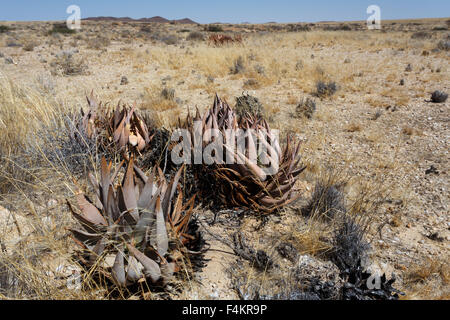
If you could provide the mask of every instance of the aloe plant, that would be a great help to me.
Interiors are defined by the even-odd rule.
[[[179,182],[183,168],[181,167],[170,182],[165,179],[164,175],[159,167],[155,167],[149,177],[134,164],[134,160],[132,156],[126,166],[126,170],[120,185],[113,185],[125,161],[112,173],[112,164],[102,158],[101,164],[100,181],[96,180],[93,174],[89,174],[89,179],[95,191],[94,201],[90,201],[84,193],[78,192],[77,199],[79,210],[75,210],[68,201],[69,207],[74,217],[81,223],[82,229],[71,229],[73,239],[81,246],[80,261],[87,267],[98,266],[118,287],[127,287],[142,279],[151,283],[166,283],[180,268],[182,259],[188,254],[199,239],[199,235],[189,229],[194,203],[194,198],[183,204],[183,198]],[[107,261],[106,257],[112,257],[114,262],[110,266],[98,262]]]
[[[212,166],[197,166],[197,170],[209,172],[214,178],[218,189],[219,198],[225,205],[239,207],[247,207],[263,213],[270,213],[284,206],[297,199],[300,195],[294,193],[294,186],[300,173],[306,168],[301,165],[299,151],[300,143],[294,144],[293,139],[287,136],[286,147],[282,150],[276,137],[265,119],[258,115],[246,114],[238,120],[232,108],[223,100],[216,95],[213,107],[200,116],[198,111],[193,119],[189,113],[185,125],[190,131],[192,139],[201,136],[204,147],[212,141],[212,137],[208,133],[210,129],[219,129],[224,137],[223,148],[230,162],[216,164]],[[239,129],[247,131],[244,150],[235,147],[235,138]],[[256,153],[262,143],[266,150],[260,154]],[[264,163],[271,163],[271,170],[265,170]],[[193,126],[194,121],[201,121],[201,126]]]
[[[99,140],[100,146],[104,149],[109,149],[112,145],[118,152],[129,151],[139,153],[148,147],[151,141],[153,136],[150,136],[149,130],[142,118],[136,114],[134,106],[129,108],[119,103],[113,112],[108,109],[102,102],[98,103],[92,92],[91,95],[86,97],[90,109],[85,113],[81,109],[81,120],[75,121],[78,132],[82,133],[87,139],[94,140]]]

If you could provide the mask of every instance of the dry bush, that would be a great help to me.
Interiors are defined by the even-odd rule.
[[[295,109],[295,117],[305,117],[309,119],[311,119],[313,115],[316,110],[316,104],[314,100],[309,98],[305,98],[307,99],[302,99]]]
[[[86,74],[88,67],[83,58],[81,57],[76,57],[70,53],[63,53],[62,55],[58,56],[52,61],[50,65],[52,69],[51,70],[52,75],[62,75],[73,76]]]
[[[59,208],[37,213],[34,208],[38,205],[30,204],[31,215],[25,218],[15,217],[20,221],[15,228],[8,228],[0,230],[0,243],[3,238],[2,249],[0,253],[0,299],[30,299],[45,300],[54,299],[63,300],[68,299],[72,300],[101,299],[103,289],[93,283],[89,277],[78,278],[76,272],[81,269],[76,262],[69,256],[72,250],[70,239],[65,238],[66,228],[70,226],[69,216],[65,209],[63,215]],[[79,278],[80,288],[73,286]],[[19,235],[14,240],[10,238],[11,234]],[[22,233],[17,234],[19,226]],[[28,230],[25,235],[24,230]]]
[[[140,107],[143,111],[149,112],[149,118],[153,121],[155,126],[161,126],[170,127],[176,123],[179,114],[178,105],[175,99],[175,92],[167,88],[162,88],[159,86],[151,86],[146,88],[143,95],[143,101]]]
[[[71,34],[75,34],[76,32],[77,31],[68,28],[66,23],[55,23],[57,24],[53,24],[52,28],[48,33],[48,35],[59,34],[64,34],[62,35]]]
[[[421,263],[419,262],[415,265],[409,268],[404,277],[404,286],[406,289],[406,299],[429,299],[448,300],[450,297],[449,283],[450,285],[450,266],[447,259],[444,263],[440,260],[429,259],[426,261]]]
[[[33,51],[35,47],[39,45],[39,42],[36,40],[31,39],[27,39],[27,40],[23,42],[23,50],[29,52]]]
[[[36,135],[39,129],[46,125],[50,125],[54,118],[57,108],[54,104],[50,102],[44,97],[34,90],[20,88],[5,76],[0,73],[0,163],[2,163],[0,175],[0,190],[4,190],[6,186],[31,179],[33,166],[29,166],[34,160],[21,157],[25,151],[34,141],[40,138]]]
[[[106,49],[106,48],[110,46],[111,42],[110,38],[109,38],[105,36],[98,36],[94,38],[90,38],[85,42],[87,42],[87,46],[89,49],[100,50]]]
[[[12,30],[14,30],[10,27],[5,25],[0,25],[0,34],[8,32]]]
[[[186,39],[190,41],[203,41],[205,38],[203,34],[203,33],[197,31],[193,31],[191,32],[190,32]]]
[[[318,81],[316,84],[316,88],[315,95],[321,98],[330,97],[335,94],[338,89],[336,82],[332,81],[326,83],[322,81]]]
[[[234,75],[243,73],[245,70],[245,63],[243,58],[241,57],[243,56],[239,56],[233,63],[233,65],[230,69],[230,73]]]
[[[360,124],[354,123],[352,123],[347,126],[346,126],[345,130],[348,132],[354,133],[352,132],[358,132],[362,130],[362,128]]]

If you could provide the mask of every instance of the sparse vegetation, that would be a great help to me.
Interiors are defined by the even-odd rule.
[[[5,33],[12,30],[10,27],[4,25],[0,25],[0,34],[3,33]]]
[[[196,31],[191,31],[187,37],[187,40],[194,41],[203,41],[205,37],[204,37],[203,33]]]
[[[232,67],[230,69],[231,74],[240,74],[244,72],[245,68],[244,64],[244,60],[242,56],[239,56],[234,62]]]
[[[305,117],[309,119],[311,119],[313,115],[316,110],[316,103],[310,98],[305,98],[307,99],[302,99],[300,103],[297,106],[295,110],[295,116],[298,117]]]
[[[326,83],[322,81],[318,81],[316,84],[316,93],[315,91],[316,96],[320,97],[321,98],[330,97],[335,94],[338,89],[337,84],[334,82],[330,82]]]
[[[449,235],[445,226],[445,192],[448,188],[446,117],[448,113],[448,36],[443,29],[447,19],[385,22],[382,30],[368,32],[365,22],[344,22],[196,25],[87,19],[79,31],[68,30],[65,23],[33,22],[5,22],[0,31],[0,299],[398,299],[403,291],[406,299],[448,299],[448,258],[442,248]],[[236,164],[173,164],[172,153],[178,149],[171,137],[177,127],[192,129],[193,120],[202,120],[201,131],[255,128],[255,136],[245,136],[243,149],[231,154],[242,161]],[[369,289],[366,284],[379,274],[379,289]],[[206,135],[200,141],[204,148],[217,138]],[[67,287],[67,282],[81,279],[78,290]],[[94,89],[103,104],[88,94]],[[273,141],[272,150],[262,148]],[[275,159],[280,164],[269,170]]]
[[[224,31],[222,27],[223,26],[217,25],[208,25],[206,26],[205,27],[205,31],[212,32],[222,32]]]
[[[264,108],[262,104],[259,100],[258,98],[251,96],[247,94],[239,97],[236,97],[236,103],[234,107],[237,116],[241,118],[241,117],[245,117],[247,114],[261,116],[265,114]]]
[[[75,34],[76,32],[75,30],[71,29],[69,29],[65,23],[61,23],[59,24],[55,24],[53,25],[51,30],[47,33],[50,35],[55,34]]]
[[[63,53],[54,59],[51,63],[52,71],[51,69],[53,75],[62,75],[71,76],[82,75],[86,73],[88,68],[84,61],[82,57],[77,57],[70,53]]]

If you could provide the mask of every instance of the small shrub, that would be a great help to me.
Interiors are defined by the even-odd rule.
[[[202,41],[204,40],[204,36],[201,32],[195,31],[191,32],[190,32],[186,39],[190,41]]]
[[[29,52],[33,51],[35,47],[39,45],[40,44],[36,41],[30,40],[32,41],[26,41],[23,45],[23,50]]]
[[[140,30],[141,32],[146,33],[150,33],[152,32],[152,28],[148,25],[145,25],[141,27]]]
[[[448,27],[446,26],[441,25],[443,26],[437,26],[433,27],[433,29],[431,30],[436,31],[447,31],[448,29]]]
[[[329,97],[335,94],[338,89],[336,83],[334,82],[330,82],[326,83],[321,81],[318,81],[316,84],[316,96],[320,97],[321,98],[325,97]]]
[[[212,32],[223,32],[223,28],[219,25],[208,25],[205,27],[205,31]]]
[[[324,29],[326,31],[351,31],[352,29],[350,25],[344,24],[339,24],[341,25],[333,26],[325,26]]]
[[[361,125],[360,125],[356,123],[352,123],[348,125],[347,125],[345,129],[346,132],[351,132],[349,133],[358,132],[362,130]]]
[[[263,115],[264,111],[264,108],[260,101],[257,98],[250,95],[244,95],[236,98],[236,103],[234,109],[238,117],[242,117],[246,115],[248,113],[254,115],[254,114],[259,115]]]
[[[76,33],[76,31],[68,28],[66,24],[64,23],[60,23],[58,24],[54,24],[52,28],[48,33],[50,35],[57,33],[60,34],[72,34]]]
[[[108,38],[104,36],[97,36],[99,37],[89,39],[87,42],[87,45],[89,49],[99,50],[103,49],[107,47],[111,44],[111,40]]]
[[[161,41],[167,45],[176,45],[178,43],[179,39],[177,36],[173,35],[169,35],[167,36],[163,37],[162,36]]]
[[[297,71],[299,71],[303,69],[304,65],[302,60],[298,60],[296,64],[295,69]]]
[[[309,25],[305,24],[289,24],[287,28],[288,28],[288,31],[293,32],[304,32],[311,31],[311,29]]]
[[[260,87],[260,84],[256,79],[252,78],[245,81],[243,87],[246,89],[256,89]]]
[[[175,89],[171,88],[164,88],[161,92],[161,96],[165,99],[170,101],[174,101],[175,99]]]
[[[345,198],[343,193],[339,189],[341,188],[337,185],[326,183],[318,182],[315,186],[313,194],[307,206],[302,209],[302,214],[310,217],[315,215],[324,216],[330,218],[334,217],[336,214],[346,212],[345,203]]]
[[[303,99],[297,106],[295,112],[295,116],[299,118],[301,117],[305,117],[309,119],[312,118],[313,113],[316,111],[316,105],[315,101],[309,98],[305,99],[307,100]]]
[[[56,58],[50,65],[52,68],[52,74],[55,75],[61,74],[64,75],[80,75],[84,74],[87,70],[87,66],[82,58],[74,58],[74,56],[70,54],[64,54]]]
[[[428,33],[424,31],[419,31],[417,32],[416,32],[411,35],[411,39],[427,39],[431,38],[431,35]]]
[[[437,47],[439,50],[448,51],[450,50],[450,41],[448,40],[441,40],[437,45]]]
[[[234,62],[234,63],[230,70],[231,74],[238,74],[244,72],[245,68],[244,64],[244,60],[243,60],[242,56],[239,56]]]
[[[340,225],[335,232],[335,235],[333,241],[333,249],[331,253],[331,259],[338,267],[342,272],[354,273],[360,266],[364,262],[368,260],[368,251],[370,250],[370,246],[364,238],[365,230],[351,218],[345,214]]]
[[[12,30],[13,29],[9,27],[4,25],[0,25],[0,34],[3,33],[5,33]]]

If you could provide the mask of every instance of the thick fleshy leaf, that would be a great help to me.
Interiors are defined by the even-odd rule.
[[[156,203],[156,240],[156,247],[159,254],[159,255],[163,257],[167,252],[168,248],[168,238],[166,226],[166,221],[164,217],[160,201],[160,199],[158,196]]]
[[[93,265],[102,254],[106,246],[105,243],[105,238],[101,238],[94,247],[94,248],[90,254],[89,262]]]
[[[171,208],[171,206],[172,200],[178,186],[179,181],[185,165],[183,164],[176,174],[169,186],[164,195],[162,206],[163,213],[166,220],[167,222],[167,216]]]
[[[133,161],[132,157],[127,167],[127,170],[124,178],[123,185],[123,191],[124,201],[127,209],[136,221],[139,219],[139,215],[137,211],[137,196],[135,190],[134,176]]]
[[[149,178],[148,178],[142,191],[137,204],[138,208],[144,209],[148,208],[150,203],[153,196],[154,189],[156,189],[156,187],[154,184],[154,170],[153,170]]]
[[[111,172],[110,174],[112,163],[108,164],[105,158],[106,157],[102,157],[101,164],[101,185],[100,183],[101,191],[101,200],[103,204],[103,207],[106,208],[108,207],[108,195],[109,189],[111,182],[110,178]]]
[[[86,219],[85,219],[83,215],[77,213],[73,208],[69,201],[67,201],[67,203],[72,214],[83,226],[89,233],[97,233],[101,227],[101,226],[94,223]]]
[[[124,258],[123,251],[121,250],[120,249],[116,256],[112,269],[112,274],[113,278],[119,286],[124,287],[126,284],[126,276],[124,262]]]
[[[81,214],[83,218],[92,223],[96,225],[102,225],[106,227],[107,223],[105,219],[94,205],[87,200],[84,194],[78,194],[77,197],[78,204],[81,210]]]
[[[126,277],[129,282],[134,283],[136,282],[143,277],[143,269],[144,269],[143,265],[139,262],[138,262],[134,256],[129,256],[128,259],[128,263],[126,271]]]
[[[153,260],[148,257],[143,253],[130,244],[127,244],[128,249],[133,256],[143,265],[145,275],[150,278],[152,282],[157,282],[161,277],[161,271],[159,265]]]

